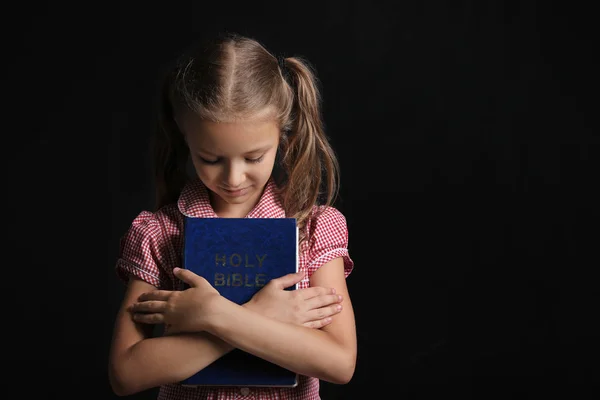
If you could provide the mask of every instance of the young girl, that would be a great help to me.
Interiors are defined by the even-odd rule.
[[[120,278],[128,284],[121,309],[117,315],[109,360],[110,383],[116,395],[127,395],[160,386],[159,399],[230,399],[246,396],[255,399],[319,399],[319,380],[340,384],[346,384],[354,374],[357,351],[354,315],[345,280],[354,266],[347,249],[348,235],[345,217],[332,206],[337,191],[338,164],[325,135],[320,112],[320,96],[314,75],[307,63],[299,58],[277,58],[255,40],[231,34],[204,43],[178,59],[163,86],[160,121],[155,144],[157,203],[155,212],[141,211],[122,240],[116,270]],[[300,229],[299,273],[273,279],[246,304],[238,305],[222,297],[205,279],[181,268],[183,245],[182,237],[184,216],[201,217],[296,218]],[[298,373],[300,382],[293,388],[189,388],[178,384],[234,348],[238,348]],[[151,337],[154,324],[165,324],[165,335]],[[283,290],[298,283],[298,291]],[[189,283],[189,289],[183,290],[182,282]]]

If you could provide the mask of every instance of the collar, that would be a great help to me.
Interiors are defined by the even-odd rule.
[[[218,217],[211,205],[208,190],[199,178],[195,178],[187,183],[182,190],[177,203],[177,207],[182,214],[188,217],[203,218],[218,218]],[[269,179],[261,196],[258,202],[245,218],[285,218],[285,212],[280,202],[276,193],[277,188],[272,179]]]

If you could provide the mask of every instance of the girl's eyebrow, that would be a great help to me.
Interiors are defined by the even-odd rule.
[[[272,147],[272,145],[267,145],[244,153],[245,155],[257,153],[266,151]],[[198,149],[197,153],[201,154],[200,153],[209,155],[217,157],[217,155],[216,154],[206,150],[202,149]]]
[[[272,147],[272,145],[268,145],[261,147],[247,152],[244,154],[249,154],[261,152],[266,151]]]

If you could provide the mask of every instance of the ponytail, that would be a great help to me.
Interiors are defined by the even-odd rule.
[[[285,189],[282,193],[282,201],[287,213],[295,217],[299,222],[300,227],[304,227],[308,218],[312,215],[314,205],[330,205],[334,203],[338,195],[339,167],[338,162],[325,134],[323,120],[321,113],[321,97],[316,76],[311,66],[307,61],[297,57],[285,59],[286,73],[294,94],[294,100],[290,120],[291,124],[289,136],[285,138],[284,144],[285,150],[282,155],[282,163],[287,173]]]

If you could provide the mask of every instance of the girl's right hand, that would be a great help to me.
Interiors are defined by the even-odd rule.
[[[341,311],[342,296],[335,294],[334,288],[312,287],[288,291],[284,289],[292,286],[301,281],[304,276],[304,271],[297,272],[273,279],[259,291],[243,306],[261,314],[281,321],[317,329],[327,325],[332,321],[332,317]]]

